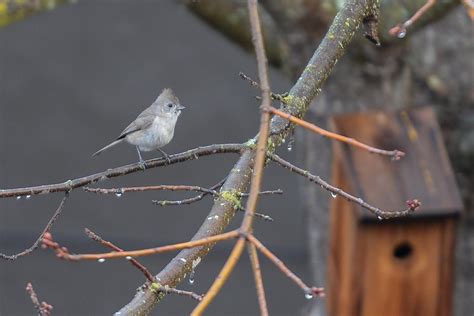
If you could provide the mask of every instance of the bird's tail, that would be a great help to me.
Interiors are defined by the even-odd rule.
[[[105,151],[114,146],[122,142],[123,140],[124,139],[119,139],[115,141],[104,147],[93,154],[92,153],[92,157],[94,157],[100,154],[104,151]]]

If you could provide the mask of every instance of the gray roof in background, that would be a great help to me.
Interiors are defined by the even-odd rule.
[[[255,59],[205,25],[175,1],[91,1],[81,0],[77,4],[64,6],[13,25],[0,31],[0,189],[59,182],[136,161],[136,152],[132,146],[121,145],[92,160],[90,155],[116,137],[124,127],[152,102],[163,88],[172,87],[187,108],[179,120],[174,141],[163,150],[173,153],[206,144],[245,141],[258,130],[258,103],[252,98],[259,92],[238,78],[239,70],[255,77]],[[32,315],[34,310],[24,290],[26,283],[32,281],[41,299],[53,304],[55,315],[108,315],[130,300],[134,291],[144,280],[143,276],[125,261],[89,262],[70,263],[57,260],[51,252],[38,251],[15,262],[0,262],[0,315]],[[202,223],[212,204],[211,197],[191,206],[160,208],[151,205],[151,199],[172,199],[185,194],[149,193],[127,194],[120,198],[90,194],[77,190],[72,193],[62,216],[53,230],[55,238],[74,252],[93,252],[105,250],[86,238],[82,232],[87,227],[124,248],[133,249],[160,245],[188,240]],[[259,210],[272,216],[275,223],[256,222],[256,235],[300,275],[309,279],[306,264],[304,218],[295,176],[270,165],[264,179],[264,189],[283,188],[284,196],[263,197]],[[56,208],[63,195],[56,194],[24,200],[0,199],[0,251],[11,253],[20,251],[34,241]],[[236,155],[222,155],[126,176],[101,184],[105,187],[162,184],[188,184],[209,186],[223,178],[237,159]],[[212,305],[206,315],[259,315],[251,270],[245,255],[228,283]],[[271,315],[295,315],[306,303],[303,293],[262,257],[264,281]],[[222,266],[232,244],[227,242],[217,246],[198,268],[194,286],[184,283],[179,288],[204,293]],[[183,297],[169,297],[155,310],[156,315],[182,315],[190,312],[195,302]],[[166,254],[143,259],[152,272],[158,272],[173,255]],[[290,85],[280,73],[271,70],[271,82],[274,91],[286,91]],[[239,214],[234,221],[234,226],[241,222]],[[281,153],[294,160],[295,154]],[[145,152],[145,158],[156,156]]]

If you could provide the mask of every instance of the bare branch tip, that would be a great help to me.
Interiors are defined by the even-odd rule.
[[[38,315],[41,316],[50,316],[53,308],[53,306],[44,301],[40,303],[37,295],[31,283],[29,282],[26,287],[25,289],[26,291],[29,295],[33,305],[37,311]]]
[[[408,207],[411,212],[413,212],[417,211],[422,204],[421,203],[418,199],[415,199],[411,200],[407,200],[406,202]]]

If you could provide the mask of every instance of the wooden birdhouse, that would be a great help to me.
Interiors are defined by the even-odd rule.
[[[334,151],[333,184],[383,210],[402,210],[406,208],[406,200],[419,199],[422,204],[418,211],[405,218],[382,220],[357,205],[339,197],[332,200],[331,211],[330,240],[328,270],[328,308],[330,315],[353,316],[362,315],[387,316],[452,315],[453,269],[456,219],[462,208],[462,203],[434,113],[431,108],[420,108],[391,113],[383,112],[362,113],[333,117],[332,122],[333,130],[343,135],[351,137],[375,147],[389,150],[398,149],[407,153],[400,161],[392,161],[386,157],[373,154],[341,143],[335,144]]]

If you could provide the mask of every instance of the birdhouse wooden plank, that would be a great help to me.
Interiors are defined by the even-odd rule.
[[[333,183],[342,189],[381,209],[399,211],[406,208],[406,200],[417,198],[422,202],[421,208],[410,217],[381,221],[360,206],[338,197],[331,202],[330,249],[328,268],[328,308],[331,315],[450,315],[452,311],[452,276],[456,218],[462,209],[462,203],[434,113],[430,107],[388,113],[384,112],[359,113],[334,117],[332,121],[333,131],[351,137],[375,147],[390,150],[397,149],[405,152],[406,156],[397,162],[338,142],[334,147]]]

